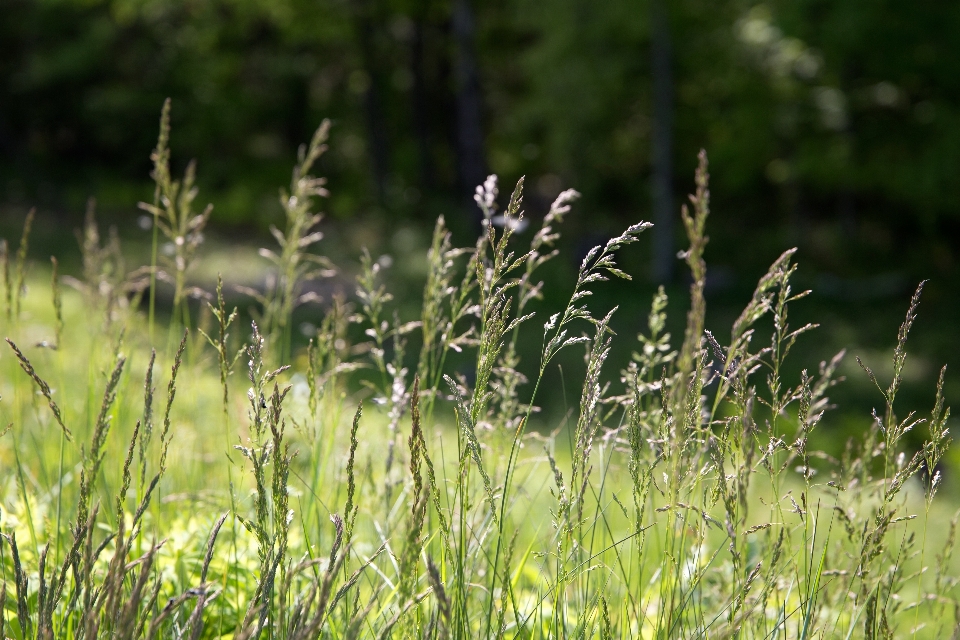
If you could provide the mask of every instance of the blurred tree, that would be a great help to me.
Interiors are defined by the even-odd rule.
[[[390,168],[386,126],[383,110],[383,68],[384,56],[378,55],[377,26],[383,22],[378,0],[351,0],[358,46],[362,67],[353,73],[358,92],[362,93],[366,118],[368,144],[377,199],[380,204],[384,202]]]
[[[798,100],[801,112],[794,133],[797,160],[791,168],[817,195],[834,194],[843,208],[884,205],[900,212],[909,211],[920,225],[930,230],[940,216],[956,217],[959,211],[954,195],[960,185],[957,163],[960,158],[960,90],[954,81],[960,65],[954,54],[960,29],[960,5],[924,0],[906,5],[888,0],[842,2],[807,0],[799,2],[777,2],[755,8],[740,26],[745,41],[755,48],[763,44],[754,34],[768,34],[766,46],[782,50],[781,57],[798,56],[793,65],[809,65],[810,86]],[[802,56],[808,46],[818,70]]]
[[[27,201],[77,207],[92,192],[108,207],[142,198],[159,107],[166,95],[174,98],[174,159],[198,158],[201,186],[217,205],[216,220],[262,223],[280,212],[272,194],[284,182],[296,148],[324,116],[332,117],[332,150],[322,168],[335,186],[329,208],[336,217],[362,212],[427,218],[462,204],[489,169],[508,182],[528,174],[528,211],[536,215],[565,186],[582,190],[589,219],[576,218],[584,238],[637,218],[665,219],[687,184],[670,175],[689,176],[699,147],[710,151],[717,210],[733,211],[713,228],[716,239],[788,233],[799,243],[824,236],[814,228],[837,227],[880,256],[908,242],[943,243],[940,232],[959,218],[957,161],[960,157],[960,96],[954,82],[960,7],[930,0],[907,4],[884,0],[695,0],[605,1],[601,8],[585,0],[486,0],[6,0],[0,28],[0,202]],[[663,253],[650,262],[651,276],[666,278],[673,250],[658,236]],[[841,269],[844,255],[832,243],[823,264]],[[745,252],[730,259],[767,261],[765,252]],[[939,259],[951,265],[951,243]]]
[[[475,21],[474,12],[469,0],[454,0],[452,23],[457,53],[456,103],[457,107],[457,144],[460,190],[464,193],[469,193],[472,188],[484,181],[487,171],[484,148],[484,135],[481,118],[483,108],[479,72],[477,65],[475,46]]]
[[[658,283],[666,283],[672,280],[675,264],[674,235],[674,221],[676,217],[673,201],[673,91],[670,26],[665,3],[661,0],[651,0],[651,49],[653,96],[653,119],[651,151],[654,232],[652,236],[653,244],[651,270],[654,281]]]

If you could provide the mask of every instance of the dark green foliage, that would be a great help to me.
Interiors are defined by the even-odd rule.
[[[183,158],[197,158],[205,172],[201,179],[227,218],[268,224],[282,215],[277,205],[263,206],[256,195],[269,192],[288,171],[286,161],[325,115],[347,143],[328,159],[326,171],[340,187],[330,207],[337,218],[385,207],[391,215],[422,217],[424,198],[430,210],[463,200],[473,184],[458,184],[456,128],[458,49],[453,32],[454,2],[350,2],[274,0],[130,3],[123,0],[11,2],[0,32],[0,125],[7,199],[29,200],[47,179],[61,186],[49,204],[60,204],[95,180],[114,211],[129,183],[142,184],[144,154],[155,142],[146,127],[167,96],[183,109],[176,118]],[[715,227],[718,239],[790,228],[802,236],[821,223],[876,254],[857,254],[877,266],[876,252],[893,252],[888,236],[905,231],[941,253],[952,245],[935,239],[938,221],[957,218],[955,157],[960,139],[954,84],[958,11],[948,3],[924,2],[909,6],[898,2],[682,0],[665,3],[672,55],[675,176],[690,169],[690,157],[701,145],[712,149],[723,206],[736,204],[739,221]],[[651,4],[612,0],[595,12],[578,0],[464,3],[472,11],[482,101],[485,164],[503,175],[528,173],[541,211],[565,183],[577,184],[594,216],[621,218],[648,208],[653,106]],[[824,267],[845,261],[834,248]],[[842,266],[856,273],[857,261]]]

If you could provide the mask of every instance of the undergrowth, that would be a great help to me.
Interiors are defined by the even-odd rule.
[[[920,284],[896,338],[892,380],[881,381],[864,365],[864,374],[877,386],[878,408],[839,458],[817,451],[816,440],[829,422],[830,393],[843,352],[811,373],[789,368],[794,343],[815,326],[791,327],[789,309],[808,293],[793,290],[794,250],[775,260],[726,337],[704,330],[708,193],[707,156],[701,152],[694,193],[681,213],[689,241],[690,305],[683,337],[665,334],[667,297],[662,289],[653,297],[646,330],[632,342],[609,329],[615,309],[597,311],[587,304],[593,289],[608,278],[631,278],[617,266],[617,257],[651,225],[640,222],[586,254],[565,308],[535,315],[542,287],[537,270],[555,256],[562,222],[579,194],[562,192],[529,240],[522,238],[522,179],[502,209],[495,175],[476,189],[484,230],[473,246],[455,247],[442,217],[435,226],[419,320],[402,322],[382,281],[382,263],[364,254],[354,297],[323,301],[324,316],[304,355],[291,353],[291,316],[296,306],[314,298],[304,283],[336,272],[314,249],[321,241],[315,199],[326,195],[324,181],[309,174],[325,147],[327,122],[300,152],[289,189],[281,193],[286,228],[272,230],[280,250],[262,250],[273,273],[264,290],[246,290],[260,310],[248,330],[225,302],[222,281],[212,293],[191,285],[190,269],[203,256],[203,231],[212,209],[194,213],[194,164],[180,183],[170,177],[169,103],[153,157],[156,199],[141,206],[153,216],[156,233],[150,265],[127,270],[115,232],[103,244],[91,206],[81,238],[83,273],[74,279],[54,273],[50,297],[26,293],[30,216],[17,251],[2,244],[4,296],[0,457],[0,637],[21,638],[702,638],[835,638],[944,637],[960,633],[952,557],[957,525],[938,508],[939,463],[949,445],[942,370],[929,417],[896,412],[909,332],[918,314]],[[584,351],[580,398],[567,423],[531,425],[542,405],[556,400],[540,383],[559,353],[569,348]],[[155,340],[155,289],[171,284],[175,311],[165,339]],[[617,374],[604,367],[612,348],[636,350],[628,367]],[[540,340],[539,362],[520,362],[518,340]],[[473,354],[470,372],[450,366],[451,352]],[[204,298],[207,311],[192,318],[187,296]],[[904,434],[922,430],[923,447],[911,450]],[[353,325],[360,325],[367,342],[350,344]],[[161,233],[173,247],[167,260],[158,248]],[[763,323],[771,327],[769,343],[756,338]]]

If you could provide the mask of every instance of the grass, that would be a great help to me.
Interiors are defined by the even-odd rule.
[[[831,419],[831,394],[843,353],[812,372],[791,369],[791,351],[815,325],[791,326],[789,312],[807,293],[793,290],[794,250],[772,264],[725,338],[704,330],[709,176],[701,153],[694,194],[681,214],[689,240],[690,304],[682,339],[667,334],[663,289],[651,301],[646,331],[634,340],[611,332],[614,309],[598,311],[586,303],[607,278],[629,278],[616,261],[651,225],[640,222],[586,254],[565,307],[534,316],[542,288],[537,269],[548,262],[577,192],[562,192],[529,241],[521,238],[523,182],[518,183],[501,214],[495,176],[476,189],[485,224],[474,246],[456,248],[442,218],[435,226],[419,319],[403,322],[382,280],[382,263],[364,254],[355,297],[331,299],[305,353],[294,353],[290,327],[307,279],[331,274],[334,266],[312,251],[319,244],[315,198],[325,196],[324,183],[308,174],[325,147],[326,123],[299,155],[284,205],[286,227],[275,232],[280,252],[263,251],[275,274],[265,291],[247,291],[259,312],[248,330],[225,301],[222,280],[213,293],[191,286],[191,267],[203,259],[203,230],[211,211],[193,214],[193,165],[181,186],[169,178],[169,107],[165,105],[154,160],[157,200],[143,206],[174,247],[168,263],[153,249],[150,266],[128,270],[114,234],[103,244],[91,208],[83,235],[84,270],[76,280],[53,272],[50,293],[26,272],[30,218],[17,252],[3,245],[7,350],[1,358],[0,435],[0,637],[25,638],[469,638],[828,638],[945,637],[958,631],[954,546],[957,520],[936,496],[949,439],[941,373],[929,416],[897,413],[908,335],[919,311],[921,284],[896,335],[891,378],[882,381],[864,364],[879,407],[838,457],[816,447]],[[579,400],[559,424],[542,420],[540,408],[560,395],[541,384],[559,354],[569,348],[584,352],[584,368],[565,380],[581,388]],[[173,286],[174,314],[161,339],[155,288]],[[634,350],[629,366],[615,373],[605,365],[613,349]],[[539,361],[520,362],[521,341],[539,341]],[[923,432],[922,447],[911,447],[905,435]],[[205,300],[199,313],[186,302],[191,295]]]

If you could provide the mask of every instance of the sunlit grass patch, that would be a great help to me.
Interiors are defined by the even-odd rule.
[[[807,294],[793,290],[794,250],[772,264],[726,337],[705,331],[705,227],[709,212],[707,161],[701,153],[694,196],[682,215],[691,246],[682,254],[693,276],[684,336],[666,334],[666,294],[656,293],[641,336],[616,336],[609,326],[616,309],[596,311],[587,303],[607,278],[629,278],[616,260],[650,226],[639,222],[586,254],[565,308],[540,313],[539,267],[554,257],[559,228],[578,194],[563,191],[528,240],[522,238],[522,180],[502,210],[495,176],[476,189],[484,230],[473,246],[457,248],[441,217],[434,230],[419,318],[402,318],[382,279],[387,262],[363,254],[354,296],[330,299],[305,351],[294,352],[291,319],[309,278],[330,276],[334,267],[310,251],[319,243],[313,199],[326,190],[308,171],[323,149],[325,125],[301,152],[284,204],[287,227],[275,233],[280,251],[262,253],[277,272],[264,291],[247,289],[256,318],[248,329],[225,300],[222,279],[214,292],[195,289],[190,267],[203,256],[201,231],[209,213],[194,215],[179,186],[169,179],[166,123],[154,157],[158,202],[146,206],[171,240],[189,242],[166,263],[153,251],[149,267],[126,270],[115,239],[101,240],[92,211],[82,236],[85,272],[75,280],[54,279],[48,298],[42,279],[25,276],[27,232],[19,250],[4,252],[6,349],[0,356],[3,432],[0,438],[1,636],[52,638],[586,637],[597,638],[940,637],[956,629],[955,519],[935,498],[949,437],[940,376],[929,416],[897,415],[896,395],[905,373],[907,336],[917,316],[922,285],[911,301],[884,376],[862,363],[862,374],[876,386],[877,410],[839,456],[819,452],[816,443],[832,418],[830,398],[844,354],[812,371],[792,371],[790,352],[815,326],[791,327],[788,311]],[[561,424],[551,424],[538,410],[558,395],[540,383],[561,350],[583,350],[579,398]],[[156,314],[155,289],[170,281],[175,311],[168,326]],[[630,366],[617,373],[605,366],[612,349],[631,350]],[[520,362],[520,340],[540,344],[539,362]],[[904,434],[923,432],[923,448],[910,451]],[[757,345],[760,323],[772,324],[769,341]]]

